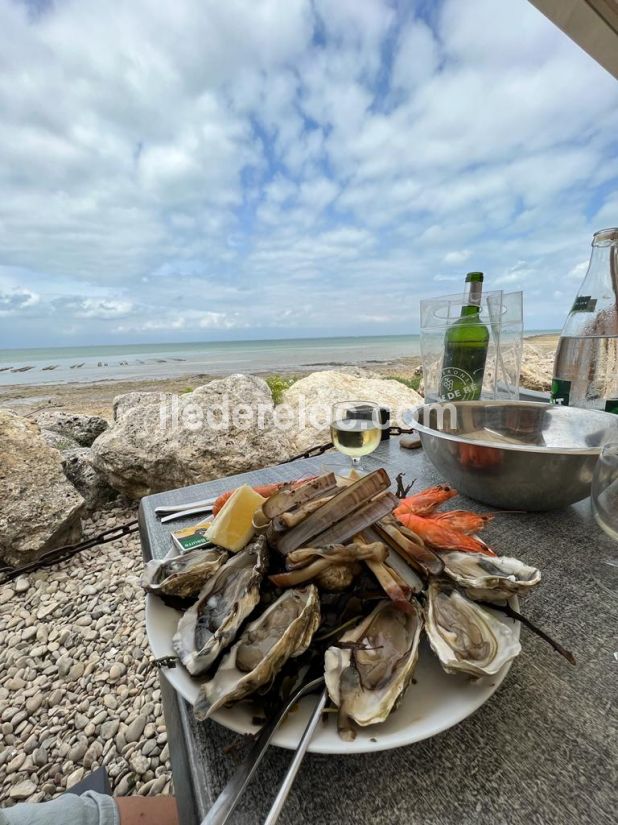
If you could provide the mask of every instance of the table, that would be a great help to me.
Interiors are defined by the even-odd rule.
[[[618,780],[616,690],[618,671],[617,609],[618,571],[603,561],[618,549],[595,525],[588,500],[556,513],[499,515],[487,529],[487,539],[503,554],[515,555],[542,569],[544,579],[539,589],[524,601],[522,611],[575,654],[579,665],[574,668],[535,636],[522,628],[523,650],[498,692],[470,718],[441,735],[407,747],[371,755],[331,756],[308,754],[279,821],[286,825],[353,825],[468,825],[567,825],[571,823],[615,823]],[[182,825],[197,825],[237,764],[234,755],[223,750],[239,738],[214,722],[195,723],[190,706],[174,692],[162,675],[161,684],[175,788]],[[293,479],[318,472],[328,456],[261,470],[144,498],[140,507],[140,528],[144,558],[162,558],[170,549],[170,531],[185,525],[184,520],[161,526],[154,515],[154,506],[206,498],[244,482],[251,484]],[[231,821],[243,825],[258,825],[263,822],[292,754],[274,747],[268,753]],[[364,461],[368,469],[384,466],[393,479],[402,470],[417,490],[441,480],[421,451],[402,451],[393,437]],[[486,512],[486,508],[458,497],[452,505]]]

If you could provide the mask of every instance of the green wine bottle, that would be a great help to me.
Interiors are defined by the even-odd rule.
[[[461,316],[447,330],[445,335],[444,352],[440,383],[440,400],[451,401],[478,400],[481,395],[489,338],[488,328],[481,321],[480,316],[483,276],[482,272],[469,272],[466,277],[466,284],[470,285],[467,299],[461,311]]]

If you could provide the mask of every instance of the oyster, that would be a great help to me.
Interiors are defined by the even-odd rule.
[[[325,680],[330,698],[339,707],[338,724],[339,734],[343,739],[350,740],[356,736],[349,719],[362,726],[383,722],[391,712],[409,684],[417,660],[420,635],[423,623],[421,607],[414,599],[410,604],[412,609],[410,613],[403,612],[389,601],[380,602],[372,612],[356,627],[341,636],[339,644],[329,647],[325,654]]]
[[[520,653],[521,647],[516,634],[516,623],[504,623],[493,613],[468,598],[455,587],[445,581],[433,580],[429,586],[427,596],[426,619],[425,629],[431,646],[446,673],[462,672],[478,677],[494,675],[507,663]]]
[[[172,642],[174,649],[191,675],[201,674],[234,639],[240,626],[253,610],[260,600],[260,586],[267,562],[266,542],[264,537],[259,537],[240,552],[231,557],[206,584],[201,591],[197,601],[181,618]]]
[[[152,560],[145,566],[141,579],[141,586],[148,592],[183,598],[188,598],[198,593],[211,576],[224,564],[228,557],[228,553],[221,549],[197,549],[166,560]]]
[[[223,705],[243,699],[262,686],[268,684],[290,657],[298,656],[305,652],[320,621],[319,597],[317,589],[313,584],[306,588],[286,590],[262,615],[248,625],[239,639],[222,661],[212,680],[202,686],[194,707],[195,715],[198,720],[206,719]]]
[[[452,551],[441,553],[445,573],[462,587],[471,599],[504,602],[515,593],[522,593],[538,584],[541,579],[541,573],[537,568],[527,565],[517,559],[508,557],[492,557],[482,554]]]

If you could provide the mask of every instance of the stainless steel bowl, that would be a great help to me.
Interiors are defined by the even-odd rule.
[[[504,509],[547,510],[563,507],[589,496],[594,467],[602,446],[607,440],[618,440],[618,415],[596,411],[529,402],[473,401],[448,404],[430,404],[417,408],[410,423],[418,430],[425,453],[443,477],[463,494],[479,501]]]

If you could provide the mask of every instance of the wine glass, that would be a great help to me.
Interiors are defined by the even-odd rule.
[[[332,408],[331,424],[330,428],[332,441],[338,451],[351,458],[351,470],[360,473],[364,472],[361,462],[362,457],[371,453],[377,448],[380,443],[382,430],[379,405],[371,402],[355,401],[335,403]]]
[[[618,442],[612,442],[604,445],[597,461],[593,477],[591,496],[593,514],[600,527],[612,538],[618,541]]]

